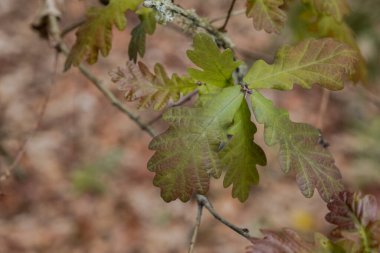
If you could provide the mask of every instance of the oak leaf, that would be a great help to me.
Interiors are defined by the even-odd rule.
[[[111,80],[118,85],[119,89],[126,90],[125,97],[127,101],[138,101],[138,108],[147,108],[153,105],[154,110],[161,110],[171,101],[177,101],[181,96],[191,91],[195,90],[198,86],[194,81],[186,77],[180,78],[177,74],[173,74],[170,79],[162,65],[158,64],[154,65],[154,73],[151,73],[146,65],[141,62],[138,62],[138,68],[133,62],[127,62],[126,68],[121,68],[119,67],[115,70],[110,72]]]
[[[343,88],[343,81],[346,74],[350,74],[354,69],[354,65],[357,59],[355,50],[344,44],[333,40],[333,39],[326,38],[317,40],[313,39],[306,40],[293,47],[286,46],[279,50],[275,61],[271,66],[262,60],[257,61],[251,68],[243,80],[249,84],[249,88],[270,88],[284,90],[292,89],[294,84],[300,85],[305,88],[310,88],[314,84],[318,84],[330,90],[338,90]]]
[[[223,180],[224,187],[228,187],[233,184],[232,192],[232,196],[243,202],[247,199],[252,185],[258,184],[259,180],[259,176],[256,165],[260,165],[262,166],[266,165],[266,157],[264,152],[253,140],[253,136],[256,131],[256,127],[250,119],[251,118],[251,114],[246,103],[242,103],[235,115],[233,124],[228,131],[230,138],[225,148],[222,152],[222,162],[226,169],[227,170]]]
[[[162,134],[154,138],[150,144],[149,148],[156,151],[148,163],[148,170],[156,173],[153,184],[161,188],[161,196],[167,202],[172,201],[178,198],[184,202],[188,201],[193,194],[206,194],[208,190],[210,177],[212,176],[216,178],[220,177],[222,170],[220,155],[221,143],[228,141],[227,133],[228,127],[232,122],[236,111],[238,110],[243,99],[243,95],[238,86],[226,88],[212,99],[209,100],[204,107],[197,107],[193,108],[185,107],[180,107],[172,108],[164,114],[164,119],[169,122],[170,126],[168,130]]]
[[[286,20],[286,14],[280,7],[285,4],[283,0],[248,0],[247,5],[246,16],[252,18],[255,29],[260,30],[264,30],[269,33],[276,32],[274,33],[279,33],[283,27]]]
[[[277,144],[280,146],[280,161],[283,172],[287,173],[291,170],[296,170],[296,180],[301,191],[305,197],[312,197],[315,188],[317,189],[321,197],[327,202],[337,193],[342,190],[341,175],[334,163],[334,159],[327,149],[320,145],[320,135],[318,130],[307,124],[297,123],[290,121],[288,112],[282,109],[275,108],[272,102],[264,97],[259,92],[255,91],[251,96],[251,100],[253,108],[254,114],[258,122],[264,124],[265,128],[264,133],[265,142],[270,146]]]
[[[195,49],[187,51],[187,55],[190,60],[202,70],[192,68],[188,69],[188,72],[192,78],[196,80],[207,84],[216,86],[221,87],[225,87],[233,84],[232,74],[241,63],[242,62],[235,61],[231,49],[227,49],[222,52],[219,50],[216,44],[210,36],[204,33],[200,33],[194,36],[193,47]]]
[[[85,23],[76,31],[77,39],[68,56],[65,63],[65,70],[68,70],[72,65],[77,66],[85,59],[89,64],[93,64],[97,61],[99,52],[104,56],[108,55],[112,45],[112,28],[114,24],[117,29],[121,31],[125,29],[127,22],[125,15],[126,10],[135,10],[142,1],[143,0],[110,0],[109,4],[104,7],[92,7],[87,11]]]

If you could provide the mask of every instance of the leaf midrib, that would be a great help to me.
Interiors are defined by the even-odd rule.
[[[327,61],[339,55],[339,53],[333,55],[331,55],[328,57],[324,58],[320,60],[314,61],[310,63],[303,65],[291,68],[284,70],[282,70],[274,74],[269,75],[263,78],[259,79],[249,80],[252,82],[260,82],[264,80],[269,79],[284,73],[296,71],[303,68],[307,68],[310,66],[319,64],[325,61]],[[251,87],[249,88],[254,88],[254,84],[253,84],[249,86]],[[268,65],[268,64],[265,66],[269,66],[271,67],[275,65]],[[306,55],[304,54],[301,58],[302,58]]]

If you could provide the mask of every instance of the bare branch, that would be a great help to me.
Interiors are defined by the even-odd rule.
[[[244,14],[246,11],[246,9],[240,9],[242,10],[233,11],[230,13],[230,17],[234,16],[238,16]],[[224,16],[217,17],[210,20],[210,22],[211,24],[221,20],[225,20],[227,17],[226,15],[222,15]]]
[[[138,117],[131,112],[116,98],[110,90],[106,88],[101,81],[94,76],[88,68],[81,64],[79,67],[80,72],[96,86],[102,93],[111,103],[115,107],[120,111],[126,115],[140,127],[144,131],[148,133],[151,137],[155,137],[155,132],[151,128],[140,121]],[[62,40],[61,33],[59,25],[58,17],[55,13],[51,12],[47,12],[48,24],[45,28],[50,36],[49,37],[54,40],[54,46],[58,52],[61,52],[67,56],[69,52],[68,48]],[[45,4],[47,9],[55,9],[53,5],[55,4],[54,0],[45,0],[44,4]]]
[[[330,95],[331,92],[329,90],[325,89],[323,89],[323,93],[319,109],[319,111],[316,125],[317,127],[317,128],[322,130],[323,128],[324,119],[329,101]]]
[[[165,18],[164,22],[173,21],[176,17],[183,21],[179,23],[185,31],[188,31],[192,28],[200,28],[204,30],[211,36],[212,36],[219,47],[224,48],[233,48],[231,41],[221,32],[208,21],[206,19],[202,18],[196,14],[194,10],[186,10],[168,0],[155,1],[149,0],[144,0],[144,6],[146,7],[155,9],[157,12]]]
[[[247,228],[241,228],[231,223],[218,214],[215,210],[210,202],[206,196],[201,195],[197,194],[196,196],[197,200],[197,202],[204,206],[211,214],[213,217],[240,235],[249,240],[252,238]]]
[[[148,126],[140,121],[139,117],[135,115],[126,108],[114,95],[110,90],[106,88],[102,82],[86,67],[82,64],[81,63],[78,67],[81,73],[97,87],[98,89],[109,101],[115,107],[120,111],[126,115],[139,126],[142,130],[146,132],[152,137],[156,135],[153,129]],[[60,50],[61,48],[62,53],[66,55],[67,56],[69,52],[65,44],[61,43]]]
[[[86,20],[84,19],[82,19],[78,21],[72,24],[71,24],[62,30],[61,35],[60,33],[61,37],[67,36],[66,35],[69,33],[79,27],[83,24],[84,24]]]
[[[198,200],[197,203],[197,210],[196,221],[195,223],[193,232],[192,237],[191,239],[188,253],[193,253],[198,233],[199,228],[200,226],[202,214],[203,206]]]
[[[232,11],[234,6],[236,2],[236,0],[232,0],[232,1],[229,8],[226,18],[223,24],[219,29],[219,31],[224,32],[226,32],[226,27],[228,23],[231,16]]]

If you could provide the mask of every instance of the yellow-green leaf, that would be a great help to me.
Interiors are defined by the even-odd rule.
[[[275,61],[271,66],[262,60],[257,61],[251,68],[243,80],[248,84],[250,88],[270,88],[284,90],[292,89],[294,84],[300,85],[305,88],[310,88],[314,84],[318,84],[330,90],[338,90],[343,88],[343,82],[346,75],[354,71],[354,65],[357,59],[357,54],[352,48],[340,42],[335,41],[332,39],[327,38],[317,40],[313,39],[305,40],[293,47],[287,46],[279,50],[276,57]]]
[[[227,141],[227,132],[228,126],[232,123],[235,112],[238,110],[243,99],[243,95],[240,91],[239,87],[234,86],[226,88],[201,108],[178,107],[168,110],[164,115],[164,119],[169,122],[170,126],[167,131],[153,139],[149,146],[155,153],[148,163],[148,169],[156,173],[153,184],[161,188],[161,196],[167,202],[172,201],[178,198],[183,202],[188,201],[193,193],[206,194],[209,187],[210,175],[217,178],[221,175],[222,169],[220,154],[221,144]]]
[[[127,22],[125,15],[126,10],[135,10],[142,1],[143,0],[110,0],[109,4],[104,7],[92,7],[87,11],[85,23],[76,31],[77,39],[68,56],[65,63],[65,70],[68,70],[72,65],[77,66],[85,59],[89,64],[93,64],[97,61],[99,52],[104,56],[108,55],[112,45],[112,28],[114,24],[118,30],[124,30]]]
[[[153,34],[156,28],[155,10],[151,9],[142,7],[135,13],[139,15],[140,23],[132,30],[131,35],[131,40],[129,44],[128,51],[129,59],[136,63],[139,54],[142,58],[145,53],[145,48],[146,34]]]
[[[250,119],[251,115],[247,105],[244,101],[234,116],[234,120],[233,124],[228,131],[229,135],[229,140],[221,154],[223,164],[227,170],[223,181],[224,187],[228,187],[233,184],[232,192],[232,196],[243,202],[248,198],[251,187],[259,183],[259,175],[255,165],[266,165],[266,157],[264,152],[257,144],[253,142],[253,136],[256,131],[256,127]]]
[[[305,0],[308,1],[314,8],[314,9],[320,13],[334,17],[337,21],[342,21],[343,17],[349,13],[350,9],[347,0]]]
[[[279,33],[283,27],[286,20],[286,14],[280,7],[285,4],[283,0],[247,0],[247,5],[246,16],[252,18],[255,29],[260,30],[264,30],[269,33],[276,32],[274,33]]]
[[[337,167],[335,166],[333,157],[326,148],[319,144],[320,140],[320,135],[318,130],[307,124],[291,122],[289,118],[288,112],[282,109],[275,108],[272,102],[264,97],[255,90],[251,97],[254,114],[258,122],[265,125],[265,129],[264,133],[265,141],[269,146],[279,144],[280,148],[280,161],[282,170],[287,173],[291,170],[296,170],[296,180],[301,191],[305,197],[312,197],[315,188],[317,189],[321,197],[327,202],[337,193],[342,190],[341,175]]]
[[[232,50],[227,49],[221,53],[216,44],[210,36],[204,33],[200,33],[194,36],[193,47],[195,49],[187,51],[187,55],[190,60],[202,70],[191,68],[187,70],[191,77],[198,81],[211,85],[221,87],[225,87],[233,84],[233,80],[232,75],[235,70],[241,63],[241,62],[234,61]]]
[[[135,64],[127,61],[126,68],[118,68],[110,73],[112,81],[118,85],[119,89],[126,90],[125,98],[129,101],[138,101],[138,108],[147,108],[153,105],[154,110],[161,110],[171,101],[177,101],[180,97],[196,89],[199,86],[191,79],[186,77],[180,78],[177,74],[173,74],[170,79],[162,65],[156,64],[154,68],[154,74],[150,72],[147,66],[141,62],[138,63],[138,69]]]

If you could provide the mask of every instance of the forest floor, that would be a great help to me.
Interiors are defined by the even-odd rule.
[[[63,73],[64,56],[58,54],[30,28],[38,11],[39,1],[0,0],[0,173],[6,171],[27,138],[25,153],[15,169],[12,177],[1,183],[0,212],[0,253],[92,253],[187,252],[196,214],[196,204],[194,200],[187,203],[176,201],[167,204],[161,199],[159,189],[151,184],[154,174],[147,170],[146,165],[153,152],[147,148],[151,138],[132,121],[113,107],[91,83],[74,68]],[[259,169],[261,184],[253,189],[246,203],[231,198],[231,188],[224,189],[221,180],[212,180],[209,198],[218,212],[236,225],[248,228],[253,235],[260,236],[260,228],[280,229],[287,226],[311,237],[311,231],[326,233],[331,228],[324,219],[327,209],[317,193],[310,199],[304,198],[296,186],[294,175],[283,175],[279,167],[277,149],[265,146],[262,136],[263,129],[260,125],[255,138],[268,155],[268,165]],[[380,201],[380,148],[380,124],[379,109],[369,99],[365,89],[349,84],[343,91],[331,93],[328,108],[323,118],[323,132],[348,187],[374,194]],[[185,53],[191,46],[191,39],[170,27],[159,26],[155,34],[147,38],[146,54],[143,60],[151,69],[156,62],[163,64],[169,73],[185,73],[187,67],[192,66]],[[259,56],[272,60],[276,48],[290,39],[289,32],[279,35],[269,35],[264,32],[255,31],[250,20],[241,15],[232,17],[227,29],[237,48],[238,56],[250,64]],[[208,213],[204,213],[195,252],[243,252],[249,242],[213,219]],[[288,109],[293,120],[316,125],[323,92],[318,86],[308,90],[296,89],[289,92],[266,92],[278,105]],[[125,32],[114,31],[113,48],[108,58],[102,58],[90,69],[122,100],[124,95],[110,82],[109,71],[126,63],[131,29],[139,22],[130,12],[128,28]],[[200,15],[213,18],[223,16],[229,6],[229,1],[177,1],[184,6],[195,8]],[[83,18],[85,6],[92,5],[91,1],[65,1],[61,26],[65,27]],[[135,113],[141,115],[141,120],[147,122],[158,113],[137,110],[134,104],[124,104]],[[160,121],[152,125],[159,133],[166,128],[165,122]],[[73,44],[75,37],[73,32],[64,39],[69,45]],[[235,11],[244,8],[244,1],[238,1]],[[41,119],[41,108],[47,99],[46,110]],[[40,127],[34,132],[40,118]]]

